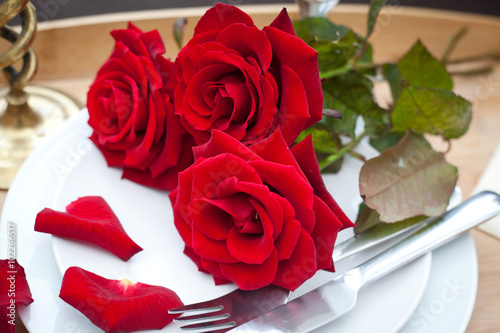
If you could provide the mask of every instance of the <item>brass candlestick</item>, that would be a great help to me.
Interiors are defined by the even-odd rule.
[[[0,100],[0,188],[5,189],[9,188],[12,181],[20,166],[31,152],[47,134],[55,129],[66,119],[80,110],[84,106],[80,102],[58,91],[37,86],[27,86],[36,71],[37,63],[35,52],[31,46],[36,30],[37,21],[35,7],[27,0],[5,0],[0,6],[0,36],[13,44],[0,55],[0,67],[9,83],[9,88],[0,91],[0,95],[4,98]],[[7,25],[16,16],[20,16],[22,28],[20,34]],[[20,70],[16,70],[14,64],[23,61]]]

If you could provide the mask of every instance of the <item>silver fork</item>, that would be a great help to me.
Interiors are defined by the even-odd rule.
[[[239,289],[214,299],[170,309],[168,314],[184,314],[174,320],[186,325],[181,327],[181,330],[202,332],[215,331],[222,333],[227,331],[234,327],[253,319],[274,308],[287,302],[291,292],[281,287],[271,285],[257,290],[243,290]],[[351,268],[360,264],[359,260],[365,261],[419,230],[427,224],[427,220],[409,226],[403,224],[399,225],[395,224],[385,227],[381,225],[372,228],[335,246],[333,257],[337,269],[339,267],[338,263],[345,259],[363,255]]]

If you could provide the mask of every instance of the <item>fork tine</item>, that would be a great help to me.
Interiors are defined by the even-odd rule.
[[[208,332],[217,331],[221,333],[226,331],[232,328],[237,325],[236,322],[232,321],[223,320],[219,320],[217,321],[206,322],[188,325],[181,327],[182,332],[183,331],[187,331]],[[223,331],[221,332],[222,329]]]
[[[177,322],[188,324],[192,323],[193,324],[201,322],[206,322],[219,320],[223,320],[228,318],[231,316],[227,313],[213,315],[209,315],[212,313],[207,313],[209,314],[200,314],[188,316],[183,316],[175,318],[174,321]]]
[[[219,311],[223,309],[223,306],[217,303],[216,300],[211,300],[209,301],[201,302],[173,308],[167,311],[170,314],[195,313],[200,312],[208,313],[213,312]]]

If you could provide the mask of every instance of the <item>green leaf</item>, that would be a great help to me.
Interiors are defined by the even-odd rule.
[[[379,138],[384,136],[391,130],[392,126],[389,120],[390,117],[388,112],[384,110],[386,114],[381,114],[374,118],[363,116],[363,118],[365,125],[365,130],[372,139]]]
[[[333,23],[327,19],[322,17],[309,17],[301,20],[295,21],[293,23],[294,28],[298,37],[302,39],[308,43],[312,41],[325,41],[334,42],[338,41],[344,37],[347,33],[351,31],[349,28],[341,25],[337,25]]]
[[[457,138],[465,134],[468,129],[472,116],[472,105],[468,101],[461,97],[456,95],[451,91],[440,89],[439,90],[412,87],[411,85],[405,84],[391,114],[393,126],[393,131],[403,132],[407,130],[411,130],[417,133],[422,134],[426,133],[438,135],[442,135],[446,139]]]
[[[371,62],[372,58],[372,50],[371,45],[367,44],[364,38],[345,26],[337,25],[325,18],[319,17],[312,17],[293,22],[298,37],[304,40],[310,46],[318,52],[318,61],[320,72],[323,77],[328,77],[335,76],[349,70],[350,65],[348,65],[353,57],[360,53],[358,61],[363,62]],[[348,69],[343,69],[344,65]],[[368,70],[373,72],[373,68]],[[325,72],[328,75],[324,76]]]
[[[383,236],[393,234],[409,227],[415,224],[419,223],[428,218],[429,217],[423,216],[418,216],[400,221],[396,223],[385,223],[381,222],[379,218],[379,214],[374,210],[366,206],[363,202],[360,206],[358,217],[355,224],[354,231],[356,235],[357,235],[366,231],[369,230],[370,234]]]
[[[387,2],[389,0],[371,0],[370,3],[369,10],[367,18],[367,33],[366,38],[368,39],[369,37],[372,33],[374,28],[380,11]]]
[[[417,41],[409,51],[400,60],[397,65],[401,73],[402,78],[414,86],[419,87],[451,90],[453,87],[453,83],[443,64],[431,54],[420,41]]]
[[[318,160],[320,164],[320,168],[322,173],[335,173],[339,172],[342,166],[342,164],[344,160],[343,156],[340,156],[336,158],[334,162],[326,163],[327,159],[333,156],[334,155],[329,155],[324,153],[318,152],[317,155]],[[328,165],[324,166],[322,166],[326,164]]]
[[[361,48],[362,42],[356,34],[352,31],[348,31],[343,37],[335,41],[314,41],[309,43],[310,46],[318,52],[318,61],[320,73],[324,73],[333,70],[339,70],[337,69],[349,63],[350,59],[354,57]]]
[[[401,86],[402,78],[401,73],[397,65],[391,63],[387,63],[382,66],[382,73],[384,77],[387,81],[390,87],[392,96],[393,98],[393,102],[397,100],[401,91]]]
[[[388,132],[385,134],[377,138],[370,138],[370,145],[376,149],[380,152],[382,152],[386,149],[393,146],[404,136],[404,132]]]
[[[356,63],[356,69],[361,73],[365,75],[367,75],[375,77],[377,74],[377,70],[376,66],[373,62],[373,48],[371,44],[366,44],[361,54]]]
[[[323,82],[323,88],[325,99],[325,108],[335,109],[341,112],[342,116],[342,120],[340,121],[333,119],[326,121],[325,124],[330,130],[347,135],[351,138],[354,138],[354,131],[357,119],[359,115],[363,116],[365,123],[365,129],[369,135],[376,137],[381,135],[390,130],[390,117],[388,111],[379,107],[372,98],[373,83],[364,75],[355,71],[350,71],[342,75],[337,76]]]
[[[355,111],[349,108],[345,108],[341,104],[337,102],[338,96],[338,92],[334,91],[330,88],[329,90],[324,92],[324,107],[338,110],[342,115],[342,119],[337,119],[329,117],[323,117],[322,122],[327,129],[334,133],[343,134],[353,139],[355,135],[356,120],[357,122],[358,115]],[[337,93],[337,97],[333,96]]]
[[[359,234],[375,226],[380,223],[381,223],[377,212],[374,210],[366,206],[366,205],[363,201],[359,207],[357,218],[355,224],[354,230],[355,234]]]
[[[398,232],[404,229],[422,221],[429,217],[423,216],[418,216],[399,221],[396,223],[385,223],[380,220],[379,215],[375,210],[370,208],[363,202],[362,202],[359,207],[358,215],[355,224],[354,231],[356,235],[360,234],[368,230],[369,230],[371,234],[373,233],[381,235],[387,235]]]
[[[420,215],[431,216],[438,216],[445,211],[457,180],[457,169],[445,161],[444,154],[434,151],[426,139],[409,131],[395,146],[387,149],[379,156],[366,162],[361,169],[359,181],[360,192],[367,206],[375,210],[379,213],[381,221],[388,222],[395,222]]]
[[[297,141],[301,141],[309,135],[312,135],[312,139],[314,147],[316,151],[329,154],[333,154],[339,151],[337,147],[340,141],[336,135],[331,133],[324,127],[320,125],[314,125],[302,131],[297,140]]]
[[[340,111],[344,115],[345,110],[348,110],[361,115],[373,118],[385,117],[387,115],[387,111],[379,107],[375,102],[372,94],[373,84],[367,77],[360,73],[355,71],[350,71],[342,75],[332,78],[323,83],[323,90],[330,94],[333,98],[332,103],[329,107]]]

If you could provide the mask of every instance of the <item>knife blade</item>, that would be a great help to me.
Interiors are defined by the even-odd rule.
[[[285,332],[289,333],[308,332],[324,325],[338,318],[352,309],[355,305],[358,291],[364,286],[457,237],[470,229],[500,213],[500,196],[493,192],[486,191],[478,194],[442,215],[417,232],[370,260],[335,279],[297,298],[229,331],[233,333],[240,332],[252,332],[271,333]]]

